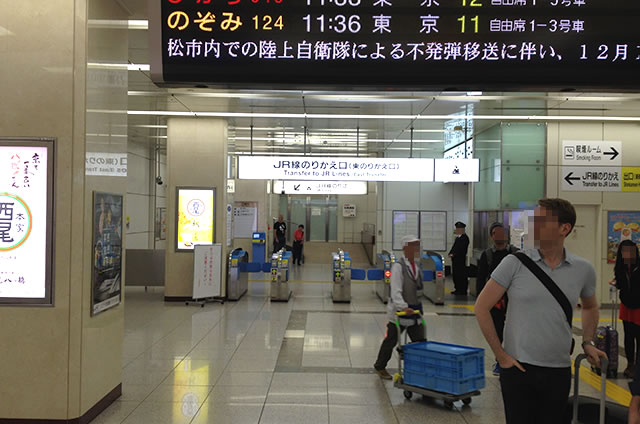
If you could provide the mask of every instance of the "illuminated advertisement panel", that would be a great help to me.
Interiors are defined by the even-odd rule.
[[[0,139],[0,305],[53,305],[52,274],[53,194],[54,139]]]
[[[195,188],[177,187],[177,214],[176,237],[176,251],[193,251],[195,245],[210,245],[214,243],[215,233],[215,196],[216,192],[215,188]]]

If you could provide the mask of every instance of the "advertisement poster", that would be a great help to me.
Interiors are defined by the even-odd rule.
[[[618,246],[621,241],[627,240],[631,240],[637,244],[640,243],[640,212],[608,212],[608,236],[607,241],[608,251],[607,255],[608,263],[615,263],[616,259]]]
[[[178,220],[176,228],[177,231],[176,238],[177,243],[176,250],[180,251],[193,250],[195,245],[210,245],[214,243],[215,197],[215,189],[211,188],[207,189],[203,188],[177,188],[177,214]]]
[[[0,140],[0,304],[53,304],[51,275],[52,251],[53,158],[53,140]]]
[[[94,248],[92,284],[92,316],[118,305],[121,299],[122,247],[122,229],[123,199],[122,195],[94,192],[94,201],[93,244]]]

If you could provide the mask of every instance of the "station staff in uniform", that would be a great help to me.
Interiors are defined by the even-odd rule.
[[[465,232],[466,225],[461,222],[456,222],[455,225],[457,237],[449,254],[452,261],[452,271],[455,290],[452,294],[458,296],[467,296],[468,280],[468,275],[466,263],[466,257],[470,241]]]
[[[287,225],[283,220],[283,216],[279,215],[278,221],[274,225],[274,252],[277,252],[286,247],[286,235]]]
[[[590,363],[599,367],[601,358],[607,355],[596,348],[593,341],[599,318],[599,305],[595,295],[596,285],[596,274],[593,265],[586,260],[571,254],[564,247],[564,241],[573,229],[576,222],[576,213],[572,203],[562,199],[541,199],[535,209],[534,222],[534,237],[536,248],[522,251],[530,261],[552,280],[558,291],[557,299],[534,273],[515,255],[508,255],[498,266],[477,299],[475,313],[481,329],[502,368],[500,380],[507,424],[561,424],[566,410],[571,382],[571,349],[573,338],[567,315],[558,299],[566,301],[572,312],[575,308],[580,297],[582,305],[583,341],[582,345]],[[509,298],[504,338],[504,350],[501,344],[491,317],[490,311],[506,292]]]
[[[417,237],[409,235],[402,238],[404,257],[393,265],[391,271],[390,295],[387,306],[388,322],[386,336],[380,348],[377,360],[374,367],[379,376],[384,379],[392,379],[391,375],[386,371],[386,366],[392,355],[394,347],[397,345],[399,334],[395,323],[397,318],[396,312],[404,312],[411,314],[416,310],[423,311],[418,292],[423,289],[422,272],[419,264],[421,251],[420,241]],[[405,318],[399,318],[402,331],[406,330],[412,342],[425,341],[425,330],[422,325],[422,321],[416,314]]]

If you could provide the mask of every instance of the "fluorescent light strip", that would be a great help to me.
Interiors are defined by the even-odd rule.
[[[144,30],[148,30],[148,20],[109,20],[93,19],[89,19],[88,24],[90,28],[126,29]]]
[[[113,63],[87,63],[87,67],[94,69],[114,69],[118,70],[139,71],[150,71],[150,64],[129,64],[121,63],[123,64]]]
[[[157,111],[129,110],[126,114],[133,115],[161,116],[206,117],[231,118],[297,119],[330,119],[379,120],[419,120],[423,121],[434,120],[448,120],[461,119],[461,115],[354,115],[332,114],[276,113],[251,113],[229,112],[193,112]],[[519,115],[472,115],[466,116],[466,120],[494,120],[543,122],[548,121],[577,121],[600,122],[640,122],[640,117],[600,116],[541,116]]]

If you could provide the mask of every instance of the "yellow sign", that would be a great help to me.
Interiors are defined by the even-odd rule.
[[[640,192],[640,167],[622,167],[622,192]]]
[[[214,219],[215,189],[178,189],[178,213],[177,236],[177,248],[180,250],[192,250],[197,244],[210,245],[214,243]]]

